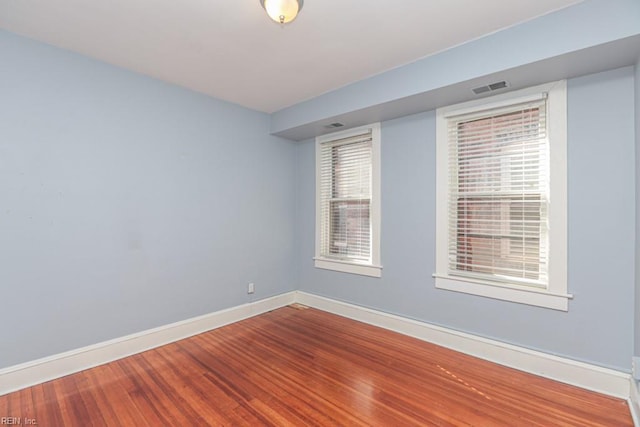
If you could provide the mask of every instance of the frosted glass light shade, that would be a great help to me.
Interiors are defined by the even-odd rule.
[[[259,0],[271,19],[279,23],[284,24],[293,21],[303,6],[303,0]]]

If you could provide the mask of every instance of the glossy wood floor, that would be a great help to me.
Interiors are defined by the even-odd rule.
[[[20,417],[24,426],[26,419],[35,420],[38,426],[197,426],[215,425],[236,426],[304,426],[308,425],[341,426],[633,426],[626,402],[496,365],[398,334],[312,309],[286,307],[220,329],[54,381],[0,397],[0,417]]]

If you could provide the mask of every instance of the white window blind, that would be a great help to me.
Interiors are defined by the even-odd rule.
[[[320,242],[320,257],[354,262],[371,263],[372,255],[371,208],[372,188],[372,133],[369,129],[367,132],[346,138],[322,142],[320,148],[320,213],[321,219]]]
[[[549,153],[546,116],[546,97],[542,96],[537,100],[515,105],[448,118],[449,161],[448,240],[448,266],[450,275],[468,277],[497,282],[506,282],[545,288],[548,282],[548,216],[549,194]]]

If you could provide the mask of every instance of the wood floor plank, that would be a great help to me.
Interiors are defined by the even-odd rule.
[[[0,397],[0,415],[35,419],[39,426],[150,426],[165,425],[188,426],[425,426],[621,426],[633,426],[628,407],[625,401],[500,366],[409,337],[313,309],[286,307],[187,339],[69,376]]]

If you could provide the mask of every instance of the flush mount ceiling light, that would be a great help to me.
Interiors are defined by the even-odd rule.
[[[303,6],[304,0],[259,0],[263,8],[264,8],[271,19],[281,24],[285,24],[294,20]]]

